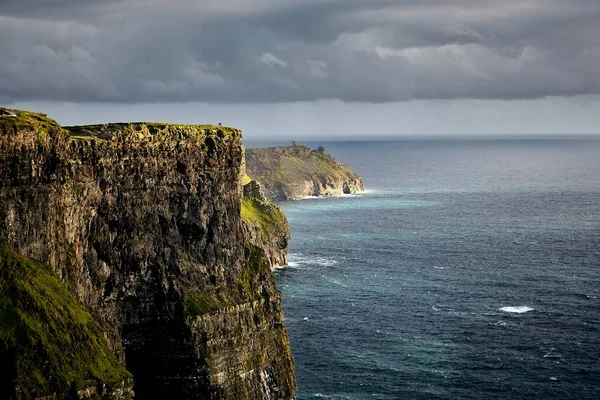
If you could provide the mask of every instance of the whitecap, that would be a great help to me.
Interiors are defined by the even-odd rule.
[[[520,314],[535,310],[533,308],[526,306],[509,306],[507,307],[502,307],[498,310],[510,313],[516,313]]]
[[[305,260],[307,264],[315,264],[320,266],[329,267],[334,265],[337,264],[337,261],[329,258],[316,256],[317,257],[307,257]]]
[[[348,193],[342,193],[334,195],[310,195],[299,197],[292,200],[315,200],[330,199],[334,198],[353,197],[358,197],[359,195],[367,193],[366,191],[360,191],[362,192]]]
[[[338,264],[336,260],[327,257],[319,256],[306,256],[300,253],[290,253],[288,256],[288,267],[298,267],[306,265],[316,265],[325,267],[329,267]]]
[[[344,287],[346,287],[348,286],[339,281],[333,278],[325,277],[327,276],[322,275],[322,276],[327,282]]]
[[[543,358],[557,359],[561,359],[563,357],[559,354],[550,353],[543,355]]]

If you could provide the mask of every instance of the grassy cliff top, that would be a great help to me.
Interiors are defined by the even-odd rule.
[[[18,131],[16,130],[29,131],[42,131],[47,132],[53,130],[61,130],[60,125],[54,120],[41,113],[12,109],[0,108],[0,134],[8,134]]]
[[[118,384],[131,376],[117,360],[108,348],[103,329],[81,303],[74,298],[49,268],[33,260],[23,257],[4,245],[0,245],[0,355],[11,364],[3,367],[12,369],[17,389],[14,397],[26,399],[58,392],[65,393],[74,388],[86,385],[89,380],[98,381],[108,385]]]
[[[94,138],[108,140],[119,134],[143,134],[166,138],[173,137],[196,137],[200,135],[215,134],[222,137],[227,136],[240,136],[241,132],[235,128],[206,124],[181,124],[158,122],[146,122],[114,123],[91,125],[62,127],[54,120],[44,114],[28,111],[4,108],[0,108],[0,136],[15,134],[19,132],[35,132],[42,135],[60,132],[68,133],[73,140]]]
[[[276,205],[265,199],[260,199],[252,197],[245,197],[242,202],[241,211],[241,215],[242,221],[250,225],[258,225],[263,230],[267,232],[272,229],[278,222],[285,221],[286,218],[282,211]]]
[[[301,145],[284,146],[261,148],[246,148],[247,173],[253,178],[264,184],[296,182],[304,180],[320,180],[324,177],[339,179],[360,179],[351,169],[337,161],[324,151],[326,149],[313,150]]]
[[[216,134],[220,136],[233,136],[240,135],[240,131],[234,128],[207,124],[181,124],[158,122],[133,122],[129,123],[113,123],[93,125],[75,126],[68,126],[63,128],[71,134],[71,139],[88,139],[92,137],[105,140],[110,139],[117,134],[126,133],[124,134],[138,133],[142,132],[149,135],[162,137],[180,136],[178,137],[195,136],[199,134]]]

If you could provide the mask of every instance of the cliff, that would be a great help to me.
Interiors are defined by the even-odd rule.
[[[5,246],[0,246],[0,344],[0,356],[4,373],[1,378],[0,388],[3,398],[31,398],[44,393],[66,393],[75,397],[84,397],[95,394],[119,398],[131,397],[131,375],[111,351],[104,336],[106,330],[66,289],[50,269],[36,261],[24,258]]]
[[[1,321],[0,350],[2,366],[15,372],[17,380],[2,379],[0,398],[28,398],[54,395],[84,397],[95,390],[110,398],[129,398],[132,382],[123,365],[133,377],[136,399],[157,398],[258,399],[289,399],[295,391],[294,369],[281,307],[281,296],[271,276],[269,256],[257,244],[245,239],[242,218],[243,149],[239,130],[214,126],[137,123],[65,128],[41,114],[10,110],[0,118],[0,243],[5,243],[1,257],[3,304],[33,267],[47,286],[22,292],[33,298],[52,296],[59,298],[50,311],[22,304],[11,306],[26,321],[42,321],[31,326],[56,325],[70,331],[75,324],[90,333],[81,341],[75,333],[68,337],[20,333],[35,342],[17,349],[12,341],[10,321],[4,314]],[[73,364],[72,372],[39,369],[41,362],[52,360],[48,353],[68,342],[99,362]],[[26,383],[22,371],[37,370],[35,383]],[[14,355],[25,348],[32,356],[17,360]],[[18,265],[16,271],[5,275],[6,265]],[[92,389],[85,391],[72,391],[87,382]],[[110,375],[93,365],[110,365]]]
[[[322,149],[312,150],[305,146],[293,146],[246,149],[246,167],[248,175],[262,184],[266,197],[275,201],[301,198],[309,196],[328,196],[355,193],[364,191],[364,185],[362,181],[351,169],[335,160]]]
[[[290,238],[289,228],[287,218],[277,206],[266,199],[258,182],[252,180],[245,184],[243,190],[243,199],[241,211],[245,236],[247,241],[252,244],[263,249],[268,258],[270,267],[273,268],[282,267],[287,265],[287,249]]]

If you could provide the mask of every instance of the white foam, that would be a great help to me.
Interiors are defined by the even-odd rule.
[[[344,193],[333,195],[316,195],[318,196],[310,195],[301,197],[293,199],[291,200],[312,200],[337,198],[348,197],[357,197],[361,195],[366,194],[372,193],[374,192],[370,190],[367,190],[358,192],[350,193]]]
[[[348,286],[339,281],[333,278],[325,277],[327,276],[322,275],[322,276],[327,282],[338,285],[343,287],[347,287]]]
[[[338,264],[336,260],[327,257],[317,256],[305,256],[300,253],[292,253],[288,255],[288,267],[298,267],[306,265],[316,265],[325,267],[329,267]]]
[[[510,313],[516,313],[520,314],[535,310],[533,308],[526,306],[510,306],[508,307],[502,307],[498,310]]]
[[[306,260],[309,263],[313,263],[321,266],[328,267],[337,264],[337,261],[330,259],[329,259],[322,257],[314,257],[316,258]]]

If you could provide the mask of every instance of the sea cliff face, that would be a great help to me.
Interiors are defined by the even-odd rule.
[[[240,131],[231,128],[164,124],[113,124],[63,129],[52,120],[40,114],[14,111],[0,118],[0,240],[16,252],[45,264],[74,298],[101,324],[106,344],[115,359],[132,373],[136,398],[291,399],[295,391],[294,368],[281,309],[281,298],[270,271],[271,262],[263,249],[245,239],[241,216],[243,159]],[[38,384],[25,389],[0,386],[18,398],[63,394],[58,386]],[[87,375],[88,381],[100,389],[106,384],[101,376]],[[118,391],[126,398],[129,388]]]
[[[321,148],[317,150],[310,150],[307,146],[290,146],[263,148],[252,148],[246,149],[246,167],[248,175],[260,182],[267,198],[277,201],[302,198],[309,196],[328,196],[364,192],[364,185],[361,179],[348,167],[336,161]]]
[[[287,218],[279,208],[265,197],[259,183],[252,180],[245,184],[243,188],[242,217],[245,237],[248,242],[264,250],[270,265],[271,269],[287,266],[287,249],[290,239],[290,233]]]

